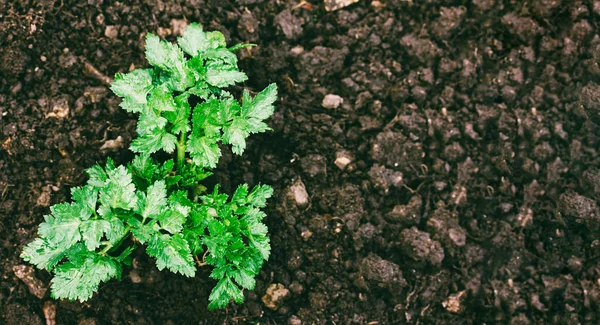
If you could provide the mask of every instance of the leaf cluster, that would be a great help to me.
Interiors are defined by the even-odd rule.
[[[158,36],[150,33],[146,38],[146,56],[153,69],[138,69],[126,74],[117,74],[111,88],[115,94],[123,98],[121,107],[127,111],[141,114],[136,128],[139,137],[132,142],[130,149],[135,152],[153,153],[162,150],[171,154],[179,144],[187,143],[185,150],[189,153],[195,164],[202,167],[215,168],[221,154],[219,143],[232,145],[234,153],[241,155],[246,147],[246,138],[251,134],[263,132],[270,129],[263,121],[273,114],[274,108],[273,103],[277,97],[277,89],[275,84],[270,85],[253,98],[246,89],[240,104],[231,94],[222,88],[247,80],[246,74],[238,70],[237,57],[226,45],[224,37],[220,32],[204,32],[199,24],[191,24],[185,31],[184,36],[178,39],[178,45],[160,40]],[[191,95],[199,98],[203,101],[192,109],[188,103]]]
[[[243,301],[242,289],[253,290],[256,277],[271,251],[262,209],[273,192],[269,186],[259,185],[250,190],[247,184],[240,185],[231,197],[218,191],[218,184],[209,195],[200,182],[211,175],[221,155],[220,143],[231,145],[234,153],[242,154],[246,147],[246,137],[270,129],[263,121],[272,115],[277,94],[276,86],[272,84],[253,97],[245,90],[240,103],[223,88],[246,80],[247,76],[237,68],[237,56],[231,51],[246,45],[227,48],[224,36],[219,32],[204,32],[199,24],[191,24],[176,44],[168,43],[151,34],[146,37],[146,56],[153,69],[136,69],[126,74],[117,74],[111,88],[115,94],[123,98],[121,106],[126,111],[140,114],[136,129],[139,137],[133,140],[130,149],[138,154],[127,166],[116,166],[110,157],[105,167],[97,165],[88,169],[89,180],[86,185],[71,189],[72,202],[53,205],[38,228],[38,237],[24,248],[22,258],[40,268],[54,273],[51,289],[52,297],[84,301],[90,298],[102,282],[121,277],[123,266],[130,262],[132,252],[141,245],[154,260],[159,271],[164,269],[190,277],[195,276],[197,256],[205,256],[204,263],[214,267],[211,276],[217,283],[209,298],[209,308],[222,308],[232,300],[238,303]],[[160,150],[171,153],[177,149],[176,159],[158,162],[150,155]],[[193,95],[201,100],[193,109],[189,103]]]

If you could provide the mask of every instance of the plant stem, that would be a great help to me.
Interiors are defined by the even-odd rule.
[[[108,251],[114,247],[113,243],[109,242],[99,253],[100,255],[105,256]],[[131,229],[131,226],[127,226],[123,235],[119,240],[115,241],[115,243],[119,243],[127,236],[128,236]]]
[[[177,157],[176,161],[177,165],[177,170],[180,174],[182,170],[184,165],[185,160],[186,144],[186,134],[185,132],[181,132],[179,137],[179,141],[177,143]]]

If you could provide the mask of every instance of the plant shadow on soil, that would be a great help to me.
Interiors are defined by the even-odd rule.
[[[28,0],[0,4],[0,270],[0,324],[42,324],[54,311],[57,324],[496,324],[598,324],[600,320],[600,273],[599,222],[600,174],[597,148],[600,125],[600,38],[599,33],[600,2],[578,0],[364,1],[327,13],[322,2],[246,0],[232,1],[142,1],[133,5],[124,2]],[[157,271],[152,260],[139,251],[120,281],[110,281],[87,303],[55,301],[42,292],[51,279],[47,272],[35,271],[25,282],[16,275],[25,263],[18,257],[22,247],[32,239],[49,206],[69,199],[69,188],[85,183],[84,169],[110,156],[122,165],[133,157],[127,148],[135,131],[135,117],[119,110],[119,100],[109,91],[106,76],[147,65],[143,56],[143,35],[149,31],[173,41],[186,21],[200,23],[208,30],[222,30],[231,44],[247,40],[259,46],[240,52],[240,66],[250,77],[244,87],[254,91],[277,81],[281,92],[275,115],[268,121],[273,132],[251,137],[244,157],[225,154],[209,184],[220,183],[229,194],[241,182],[270,184],[276,189],[267,211],[273,254],[258,277],[255,292],[245,292],[246,303],[208,313],[206,300],[214,283],[204,268],[192,279]],[[37,297],[28,287],[41,289]]]

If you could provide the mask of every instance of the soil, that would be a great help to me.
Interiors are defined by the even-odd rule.
[[[322,1],[210,0],[121,2],[96,0],[80,1],[23,0],[0,3],[0,316],[0,324],[144,324],[600,324],[600,208],[600,159],[598,153],[600,130],[600,1],[590,0],[412,0],[365,0],[328,13]],[[46,290],[50,280],[48,272],[29,270],[19,256],[21,248],[32,239],[49,206],[69,199],[69,188],[86,182],[83,170],[110,157],[123,164],[133,157],[127,148],[135,132],[135,117],[118,109],[119,99],[108,90],[109,76],[147,65],[143,55],[144,34],[151,31],[173,41],[187,22],[199,22],[209,30],[221,30],[232,44],[248,40],[259,46],[240,52],[240,65],[250,78],[244,86],[254,91],[277,81],[281,95],[268,134],[252,136],[244,157],[226,154],[209,184],[220,182],[228,193],[241,182],[270,184],[276,189],[267,211],[273,253],[258,277],[255,292],[245,292],[246,303],[208,313],[207,298],[214,283],[207,268],[191,279],[158,270],[140,250],[121,280],[103,284],[94,298],[84,303],[51,300]]]

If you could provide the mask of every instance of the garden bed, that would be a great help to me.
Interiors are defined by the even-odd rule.
[[[318,1],[144,1],[134,5],[110,1],[54,1],[40,0],[0,4],[0,275],[0,324],[42,324],[54,318],[57,324],[406,324],[597,324],[600,320],[600,257],[597,200],[600,196],[598,145],[600,100],[599,35],[600,1],[516,0],[433,1],[367,0],[330,12]],[[190,21],[224,33],[230,44],[248,41],[259,46],[239,51],[241,68],[249,77],[246,88],[257,91],[276,81],[280,95],[275,114],[268,122],[274,131],[250,137],[244,157],[233,156],[227,148],[214,175],[206,183],[208,188],[219,182],[228,194],[241,182],[271,184],[276,191],[266,210],[273,254],[257,278],[256,291],[245,293],[246,303],[208,312],[207,297],[214,284],[206,267],[193,279],[157,270],[153,262],[140,251],[135,253],[133,265],[124,270],[123,279],[102,285],[94,298],[84,303],[52,300],[45,291],[51,276],[43,270],[31,273],[19,256],[23,246],[33,238],[50,205],[68,200],[70,187],[85,183],[84,169],[111,157],[118,163],[127,163],[134,155],[127,149],[135,131],[135,117],[119,109],[119,99],[107,88],[113,74],[148,65],[143,56],[144,35],[149,31],[173,41]]]

